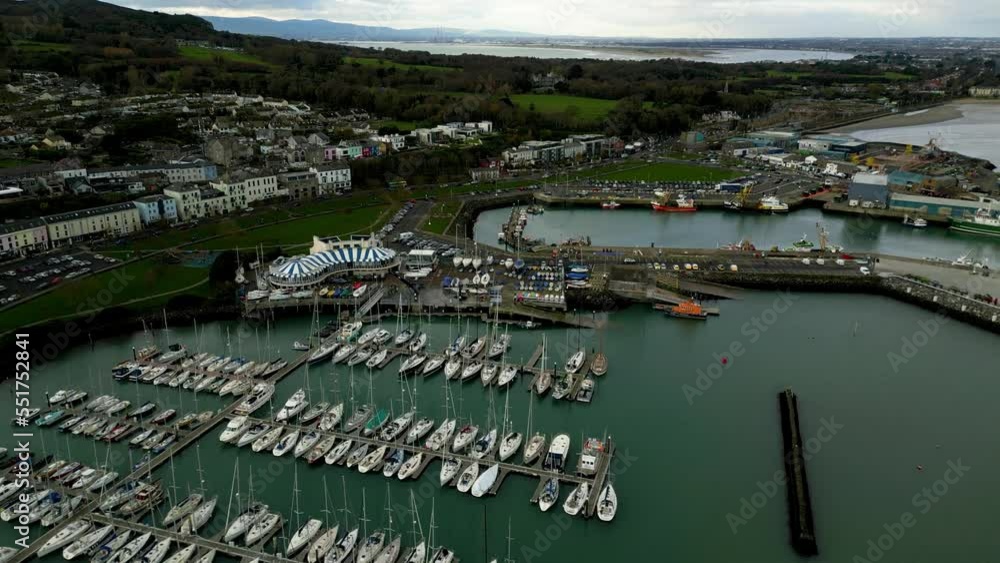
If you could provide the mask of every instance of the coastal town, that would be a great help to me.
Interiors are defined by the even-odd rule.
[[[931,490],[956,522],[994,494],[992,458],[969,444],[990,434],[980,419],[994,383],[980,383],[1000,328],[1000,151],[1000,43],[987,39],[794,40],[634,43],[442,40],[448,33],[373,47],[332,37],[319,19],[305,38],[298,23],[206,16],[151,12],[85,0],[50,9],[31,1],[0,8],[10,62],[0,78],[0,337],[14,364],[8,381],[11,434],[0,447],[0,563],[86,559],[102,563],[343,563],[578,560],[659,549],[669,557],[792,563],[811,558],[876,561],[885,548],[883,519],[924,506],[909,490]],[[896,540],[900,561],[949,552],[949,528],[928,517],[920,539]],[[968,523],[970,554],[993,545],[986,524]],[[962,456],[976,461],[978,471],[965,478]],[[978,492],[945,498],[949,486]]]

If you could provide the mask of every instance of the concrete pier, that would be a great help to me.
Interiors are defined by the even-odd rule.
[[[798,553],[807,556],[818,554],[812,516],[811,503],[806,475],[802,441],[799,425],[797,398],[790,388],[778,394],[779,408],[781,416],[784,450],[784,459],[788,496],[789,523],[791,530],[791,543]]]

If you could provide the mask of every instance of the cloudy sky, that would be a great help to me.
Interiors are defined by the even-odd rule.
[[[610,0],[283,0],[111,0],[116,3],[135,8],[176,13],[238,17],[258,16],[276,19],[321,19],[366,25],[380,25],[397,28],[442,27],[476,30],[499,29],[554,35],[618,36],[672,38],[813,37],[1000,36],[1000,19],[994,0]]]

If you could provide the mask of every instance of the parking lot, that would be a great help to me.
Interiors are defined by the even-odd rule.
[[[108,268],[119,261],[114,258],[105,256],[98,253],[75,251],[55,251],[19,260],[0,263],[0,306],[7,305],[70,280]]]

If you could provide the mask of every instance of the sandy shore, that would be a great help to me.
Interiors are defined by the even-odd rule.
[[[892,128],[924,125],[938,123],[960,118],[964,115],[960,106],[974,104],[990,104],[1000,106],[1000,101],[968,98],[951,102],[922,111],[911,115],[899,114],[878,118],[829,130],[828,132],[849,134],[857,131],[864,130]]]

